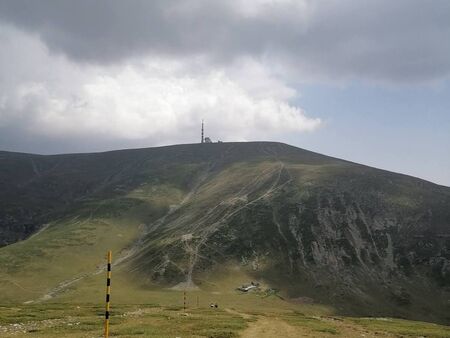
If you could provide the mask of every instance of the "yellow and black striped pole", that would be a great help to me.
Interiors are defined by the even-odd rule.
[[[112,252],[108,250],[107,257],[107,272],[106,301],[105,322],[105,329],[104,327],[105,338],[109,338],[109,318],[110,302],[111,282],[111,270]]]
[[[183,307],[185,313],[186,311],[186,292],[184,289],[183,294]]]

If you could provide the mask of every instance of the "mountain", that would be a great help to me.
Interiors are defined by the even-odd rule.
[[[412,177],[381,170],[329,157],[280,143],[266,142],[197,144],[85,154],[54,155],[50,156],[0,152],[0,242],[3,246],[0,250],[0,302],[12,302],[76,297],[89,299],[94,293],[94,281],[101,269],[104,251],[114,249],[116,276],[137,295],[144,289],[168,289],[233,290],[242,282],[254,280],[279,291],[278,296],[292,303],[306,298],[334,308],[337,312],[364,315],[386,315],[449,322],[450,304],[450,189]]]

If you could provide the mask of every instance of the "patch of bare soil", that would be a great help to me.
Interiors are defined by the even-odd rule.
[[[226,308],[225,311],[231,314],[238,315],[245,319],[251,319],[252,317],[252,315],[236,311],[236,310],[228,308]]]
[[[354,338],[358,337],[375,338],[380,338],[395,337],[395,335],[379,331],[377,332],[369,331],[358,325],[330,317],[323,317],[319,319],[329,323],[336,328],[333,331],[317,329],[315,330],[306,326],[294,326],[279,318],[275,317],[271,318],[261,316],[256,322],[250,323],[250,326],[242,332],[241,337],[244,338],[266,338],[281,337],[285,338],[302,337],[315,338],[324,337],[339,337]]]
[[[244,338],[271,338],[276,337],[291,338],[295,338],[300,337],[300,332],[294,327],[288,324],[284,321],[278,318],[261,317],[255,322],[250,324],[250,325],[247,329],[243,331],[241,337]]]

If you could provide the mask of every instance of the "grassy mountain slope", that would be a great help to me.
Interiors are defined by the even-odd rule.
[[[113,248],[115,278],[121,286],[116,292],[116,299],[125,302],[159,298],[164,303],[173,297],[169,288],[193,290],[212,293],[223,302],[247,302],[246,298],[237,298],[234,288],[245,282],[256,279],[268,287],[280,289],[280,296],[292,302],[277,300],[274,306],[291,308],[298,297],[309,297],[342,313],[383,314],[449,322],[450,252],[450,189],[421,180],[328,157],[279,143],[255,142],[245,143],[201,144],[118,151],[104,153],[43,156],[2,152],[0,156],[0,186],[5,193],[1,195],[0,244],[14,243],[0,249],[0,301],[90,300],[101,295],[103,254],[107,248]]]

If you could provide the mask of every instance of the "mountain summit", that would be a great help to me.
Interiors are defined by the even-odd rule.
[[[90,291],[89,277],[95,275],[101,260],[101,253],[110,247],[116,252],[114,265],[130,283],[138,283],[140,288],[233,289],[243,277],[263,283],[287,301],[309,298],[347,313],[396,315],[448,322],[450,275],[450,189],[412,177],[385,171],[329,157],[284,144],[269,142],[209,143],[95,153],[44,156],[0,151],[0,204],[0,242],[4,247],[0,249],[0,288],[3,301],[26,301],[40,293],[44,299],[67,296],[76,283]]]

